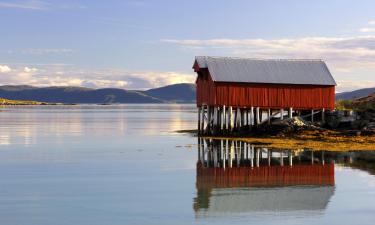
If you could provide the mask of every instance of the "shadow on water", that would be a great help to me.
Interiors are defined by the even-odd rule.
[[[319,212],[325,210],[335,191],[334,164],[365,170],[373,174],[375,170],[374,165],[375,156],[374,152],[338,152],[299,150],[295,151],[283,149],[270,149],[239,141],[206,139],[198,138],[198,160],[196,166],[196,184],[197,194],[194,200],[193,207],[197,217],[204,217],[242,213],[248,213],[304,211]]]

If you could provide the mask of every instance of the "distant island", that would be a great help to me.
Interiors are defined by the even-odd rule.
[[[189,83],[180,83],[147,90],[128,90],[116,88],[104,88],[98,89],[82,87],[65,86],[61,87],[57,86],[53,87],[37,87],[25,85],[8,85],[0,86],[0,97],[4,100],[0,101],[0,105],[39,105],[54,104],[58,103],[63,104],[104,104],[139,103],[195,103],[196,97],[196,88],[195,84]],[[336,93],[336,100],[349,100],[363,97],[375,92],[375,88],[366,88],[348,92]]]
[[[182,83],[146,90],[129,90],[114,88],[106,88],[98,89],[82,87],[38,87],[23,85],[10,85],[0,86],[0,98],[3,98],[3,104],[19,104],[24,105],[28,103],[31,105],[48,104],[52,103],[71,104],[99,104],[144,103],[194,103],[196,98],[195,92],[196,92],[195,84]]]
[[[0,99],[0,105],[48,105],[48,103],[35,101],[23,100],[12,100],[1,98]]]

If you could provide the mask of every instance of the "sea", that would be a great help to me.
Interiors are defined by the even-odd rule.
[[[181,104],[124,104],[126,105],[10,106],[0,108],[0,224],[9,225],[128,225],[231,224],[296,224],[321,224],[360,225],[373,224],[375,220],[375,152],[368,151],[352,152],[342,148],[335,151],[312,151],[301,146],[299,150],[283,149],[271,149],[264,146],[232,140],[202,139],[187,131],[197,129],[197,111],[195,105]]]

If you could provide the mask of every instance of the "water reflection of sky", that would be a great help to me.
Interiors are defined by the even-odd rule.
[[[0,214],[2,224],[141,224],[273,224],[277,223],[286,224],[355,224],[359,221],[363,224],[372,224],[375,210],[374,169],[371,152],[355,153],[346,153],[320,152],[313,153],[313,161],[309,151],[290,152],[274,150],[272,159],[269,164],[267,149],[261,149],[257,163],[256,146],[250,155],[251,145],[247,146],[248,152],[234,153],[239,149],[233,144],[231,168],[226,160],[225,171],[235,171],[239,167],[254,171],[246,174],[247,179],[243,180],[243,173],[236,177],[226,174],[222,183],[217,180],[223,178],[220,174],[223,164],[219,157],[211,158],[209,164],[202,164],[202,148],[198,151],[198,139],[192,136],[173,132],[182,129],[194,129],[196,116],[194,105],[123,105],[119,106],[79,106],[13,107],[0,109]],[[334,169],[334,176],[310,176],[306,173],[293,174],[300,168],[306,171],[319,166],[321,172]],[[217,176],[213,179],[203,175],[201,169],[215,169]],[[276,172],[275,176],[265,176],[256,169],[269,168],[267,173]],[[203,159],[207,161],[211,156],[206,152]],[[238,164],[236,153],[242,157]],[[227,152],[225,160],[229,159],[231,155]],[[204,141],[206,151],[210,150]],[[253,163],[249,161],[252,155]]]

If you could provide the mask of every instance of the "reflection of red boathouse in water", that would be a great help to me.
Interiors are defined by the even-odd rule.
[[[277,150],[257,147],[247,143],[229,140],[225,141],[206,140],[200,139],[198,146],[198,156],[196,180],[197,196],[194,203],[194,208],[197,214],[206,216],[224,213],[244,213],[270,211],[324,210],[334,192],[334,164],[326,160],[323,152],[302,151],[296,152],[285,150]]]
[[[273,166],[263,165],[254,168],[246,167],[218,168],[209,168],[203,167],[202,163],[197,163],[197,185],[201,185],[205,187],[223,188],[238,187],[263,187],[301,185],[334,185],[334,166],[332,163],[323,165],[321,164],[305,165],[281,166]]]
[[[314,114],[321,112],[320,117],[324,120],[324,111],[334,109],[335,82],[325,63],[321,60],[273,60],[202,56],[195,58],[193,68],[197,75],[196,83],[197,87],[198,131],[209,133],[236,128],[250,127],[266,121],[271,122],[271,118],[277,117],[283,119],[285,115],[284,110],[290,118],[295,113],[307,112],[311,113],[310,119],[314,121]]]

